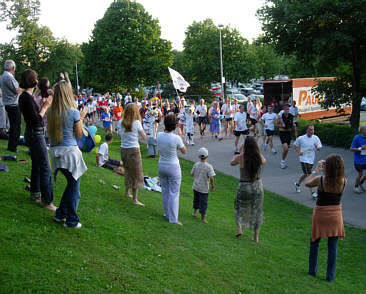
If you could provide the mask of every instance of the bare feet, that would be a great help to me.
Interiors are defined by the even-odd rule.
[[[52,204],[54,203],[46,204],[44,202],[43,207],[43,208],[47,209],[51,211],[56,211],[57,207],[54,205]]]
[[[36,198],[33,200],[37,203],[41,203],[41,198],[39,197],[37,198]]]
[[[252,241],[258,244],[259,243],[259,239],[257,238],[253,238]]]
[[[125,197],[132,199],[130,198],[132,198],[134,197],[130,194],[128,194],[126,195],[125,193]]]
[[[176,224],[180,226],[184,226],[183,225],[179,220]]]
[[[197,213],[193,213],[192,216],[195,217],[197,216]]]
[[[137,200],[134,200],[133,203],[137,205],[142,206],[144,207],[145,205]]]
[[[207,219],[201,219],[202,222],[207,224],[208,223]]]

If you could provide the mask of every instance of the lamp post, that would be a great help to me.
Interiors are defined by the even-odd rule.
[[[220,42],[220,66],[221,74],[220,72],[221,82],[221,94],[223,100],[224,98],[224,83],[223,70],[223,66],[222,49],[222,35],[221,31],[224,26],[223,24],[219,24],[218,26],[219,30]]]

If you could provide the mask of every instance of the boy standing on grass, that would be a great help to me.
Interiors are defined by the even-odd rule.
[[[206,160],[208,156],[208,150],[203,147],[199,149],[199,155],[200,161],[195,163],[190,174],[194,179],[193,187],[194,194],[193,207],[194,211],[192,215],[196,217],[198,208],[201,215],[201,222],[207,223],[206,217],[206,213],[208,204],[208,198],[209,182],[210,184],[210,191],[213,192],[214,190],[214,176],[216,175],[212,166]]]
[[[126,174],[125,173],[122,162],[118,160],[112,159],[109,158],[108,153],[109,146],[112,142],[113,140],[113,136],[111,133],[107,133],[105,137],[105,143],[104,143],[100,146],[96,155],[96,162],[98,167],[106,168],[112,170],[117,174],[122,175]]]

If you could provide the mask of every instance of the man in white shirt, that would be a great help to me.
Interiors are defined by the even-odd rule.
[[[237,154],[239,154],[238,144],[240,139],[240,136],[243,135],[244,137],[244,142],[247,134],[248,136],[247,120],[247,116],[245,112],[244,111],[244,105],[240,105],[240,112],[237,112],[234,117],[235,127],[234,133],[235,137],[235,149],[234,153]]]
[[[226,97],[225,103],[221,108],[221,112],[224,116],[225,122],[225,134],[226,138],[228,135],[228,131],[230,125],[230,130],[229,134],[233,133],[232,132],[232,127],[233,113],[231,103],[229,99],[227,98]]]
[[[97,167],[107,168],[108,169],[113,170],[116,174],[123,175],[125,174],[125,172],[123,168],[122,169],[123,164],[120,160],[110,159],[108,155],[108,151],[109,147],[108,146],[112,143],[113,139],[113,135],[111,133],[107,133],[105,137],[106,142],[100,145],[100,146],[96,155],[96,159]]]
[[[204,98],[200,100],[200,106],[199,104],[196,108],[196,112],[198,115],[198,121],[201,137],[202,135],[203,137],[206,126],[207,108],[207,107],[205,104]]]
[[[277,114],[273,113],[273,109],[272,105],[268,105],[268,112],[264,114],[261,118],[261,120],[264,124],[265,131],[267,136],[267,140],[265,144],[264,145],[264,149],[265,151],[268,145],[269,145],[273,154],[277,153],[273,146],[273,137],[275,130],[275,123],[277,119]]]
[[[321,142],[318,136],[314,135],[314,125],[308,125],[306,130],[306,134],[297,138],[294,144],[294,147],[299,156],[300,161],[303,173],[295,184],[297,194],[301,192],[300,186],[304,179],[308,177],[312,172],[312,168],[314,163],[315,157],[315,152],[321,150],[322,146]],[[312,188],[309,188],[313,198],[316,199],[317,197],[317,192],[313,192]]]

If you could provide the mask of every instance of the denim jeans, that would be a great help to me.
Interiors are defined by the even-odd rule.
[[[26,129],[25,134],[26,141],[30,151],[32,163],[30,193],[31,191],[31,198],[37,198],[41,196],[41,199],[43,203],[49,204],[53,202],[53,186],[52,181],[51,170],[49,161],[47,148],[44,136],[43,128],[36,131],[34,130]]]
[[[61,219],[66,218],[66,224],[70,227],[74,227],[78,224],[79,220],[77,213],[78,206],[80,198],[79,185],[80,187],[80,178],[77,180],[74,179],[72,175],[68,170],[64,169],[60,169],[60,170],[66,178],[67,182],[67,185],[64,191],[59,207],[56,211],[56,218]]]
[[[338,237],[328,237],[328,252],[327,267],[326,280],[330,282],[334,281],[336,273],[337,248],[338,241]],[[309,272],[307,272],[311,275],[316,276],[318,269],[318,254],[319,246],[321,238],[320,238],[314,241],[313,243],[311,238],[310,240],[310,244],[309,263]]]
[[[19,143],[19,139],[21,131],[21,114],[20,110],[18,106],[5,106],[5,109],[8,115],[9,123],[10,123],[9,134],[8,146],[8,150],[12,151],[16,150]]]

